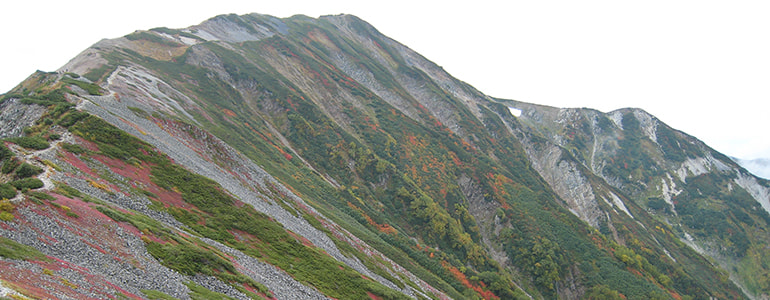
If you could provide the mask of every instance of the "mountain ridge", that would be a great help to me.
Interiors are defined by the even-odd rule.
[[[9,223],[26,228],[20,220],[46,220],[26,212],[54,209],[65,224],[79,218],[66,215],[76,206],[80,216],[97,209],[103,221],[141,234],[129,240],[144,265],[152,266],[154,274],[174,274],[166,286],[134,282],[100,295],[198,297],[209,290],[233,297],[319,298],[514,298],[767,298],[770,278],[762,277],[769,258],[760,251],[766,245],[770,186],[693,137],[672,129],[641,109],[621,109],[606,114],[592,109],[562,109],[488,97],[353,15],[279,18],[259,14],[218,16],[186,29],[156,28],[97,43],[54,73],[37,73],[3,97],[3,111],[30,111],[34,117],[16,113],[12,116],[26,121],[5,136],[60,140],[45,160],[65,171],[52,172],[56,187],[44,193],[19,189]],[[82,278],[49,268],[38,279],[57,277],[88,287]],[[66,252],[51,252],[44,244],[30,242],[33,229],[20,244],[33,245],[48,256],[65,257]],[[126,281],[89,264],[93,276],[116,282]],[[195,253],[205,260],[175,261],[169,253]],[[73,295],[66,285],[44,280],[59,295]],[[251,217],[238,219],[238,212],[210,201],[240,206]],[[77,246],[108,252],[107,247],[74,241]],[[16,290],[39,297],[44,294],[26,286]],[[269,233],[258,232],[251,222],[262,222]],[[7,267],[8,274],[23,274],[24,267]],[[311,272],[312,268],[328,272],[328,279]],[[509,106],[523,111],[520,117],[512,116]],[[5,139],[7,145],[19,145],[21,140]],[[21,168],[7,169],[18,178]],[[3,237],[14,232],[3,225]],[[4,158],[6,166],[19,158]],[[7,266],[17,261],[3,256]]]

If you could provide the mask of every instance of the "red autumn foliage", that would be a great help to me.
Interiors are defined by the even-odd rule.
[[[470,282],[462,272],[453,266],[443,260],[441,263],[443,267],[451,273],[460,283],[469,288],[472,289],[480,296],[484,299],[499,299],[499,297],[495,295],[490,290],[485,290],[486,286],[483,282],[479,282],[479,283],[475,285]]]
[[[368,223],[376,228],[381,232],[388,234],[396,234],[399,232],[389,224],[379,224],[375,221],[362,210],[350,202],[347,202],[348,206],[352,208],[354,210],[358,212],[366,219]]]

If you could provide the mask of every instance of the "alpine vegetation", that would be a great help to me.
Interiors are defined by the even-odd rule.
[[[0,99],[0,298],[277,299],[767,299],[770,294],[770,184],[699,141],[638,108],[603,113],[592,109],[556,108],[488,96],[452,76],[427,59],[352,15],[284,18],[253,14],[218,16],[184,29],[156,28],[98,42],[55,72],[36,72]]]

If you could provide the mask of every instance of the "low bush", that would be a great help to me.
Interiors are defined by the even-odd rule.
[[[43,169],[39,167],[26,163],[22,163],[16,170],[16,175],[19,179],[31,177],[39,174],[43,172]]]
[[[68,152],[75,154],[83,154],[88,152],[88,150],[79,145],[75,144],[67,143],[60,143],[61,147]]]
[[[18,190],[32,189],[36,189],[40,188],[44,186],[44,184],[40,179],[34,178],[26,178],[18,180],[8,183],[13,186]]]
[[[0,199],[10,199],[16,196],[17,192],[15,188],[9,184],[0,184]]]
[[[8,160],[3,163],[2,168],[0,168],[0,171],[4,174],[9,174],[13,172],[21,163],[18,159],[14,158],[9,160]]]
[[[58,122],[59,125],[66,128],[74,124],[78,121],[90,115],[86,112],[82,112],[74,111],[76,112],[71,112],[60,119]]]
[[[0,161],[2,161],[8,158],[14,157],[13,152],[11,152],[1,141],[0,143]]]
[[[61,81],[66,83],[73,84],[85,90],[91,95],[102,95],[102,88],[95,84],[69,78],[63,78]]]
[[[46,149],[50,147],[50,145],[44,138],[40,137],[16,137],[12,138],[5,139],[8,141],[18,145],[27,149],[40,150]]]
[[[46,193],[40,192],[28,192],[27,195],[34,198],[41,200],[45,200],[52,201],[56,200],[56,198]]]

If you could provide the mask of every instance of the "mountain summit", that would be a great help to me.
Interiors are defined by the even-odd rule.
[[[770,183],[754,176],[723,155],[638,108],[603,113],[592,109],[558,108],[489,97],[352,15],[285,18],[251,14],[218,16],[186,29],[157,28],[95,43],[56,72],[37,72],[1,98],[0,107],[1,166],[0,185],[0,296],[42,298],[249,299],[767,299],[770,294],[770,213]]]

